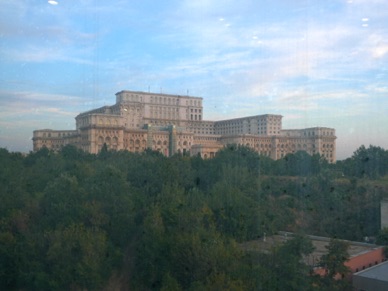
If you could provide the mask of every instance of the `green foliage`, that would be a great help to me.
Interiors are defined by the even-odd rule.
[[[328,164],[327,161],[318,154],[315,154],[311,156],[304,151],[299,151],[294,154],[289,154],[284,157],[284,162],[285,160],[284,166],[286,175],[295,176],[302,176],[315,175],[320,173],[322,168],[327,168]]]
[[[343,170],[346,175],[358,177],[358,178],[367,177],[373,179],[384,176],[388,173],[388,151],[383,149],[383,148],[370,145],[368,149],[363,145],[354,152],[353,156],[345,161],[343,166]]]
[[[334,278],[338,274],[344,276],[348,274],[350,270],[344,263],[349,260],[348,247],[349,249],[349,243],[336,239],[331,239],[329,245],[325,247],[328,251],[328,253],[322,256],[320,262],[321,266],[325,268],[327,277]]]
[[[376,239],[376,244],[385,246],[384,247],[384,252],[385,258],[388,258],[388,228],[386,227],[380,230]]]
[[[48,247],[46,255],[47,264],[51,267],[48,270],[48,275],[50,278],[50,289],[66,289],[70,288],[85,289],[95,289],[101,287],[104,277],[107,249],[107,238],[105,232],[97,229],[93,230],[85,228],[82,224],[80,225],[73,224],[65,228],[46,233]]]
[[[304,263],[303,257],[309,254],[313,251],[313,246],[311,240],[301,234],[294,237],[291,236],[286,239],[283,244],[274,245],[274,247],[266,252],[252,252],[249,257],[246,257],[247,262],[250,263],[250,268],[243,270],[247,276],[244,280],[249,288],[244,290],[315,290],[314,286],[316,285],[314,278],[311,274],[311,268]]]
[[[113,286],[123,289],[148,290],[309,290],[315,285],[339,290],[340,283],[315,281],[309,274],[310,270],[300,259],[311,251],[311,244],[301,235],[266,253],[245,252],[239,244],[284,230],[360,240],[365,236],[374,236],[379,230],[378,203],[386,193],[386,188],[379,186],[377,178],[386,172],[383,150],[361,148],[351,160],[332,166],[318,155],[310,156],[303,152],[297,152],[278,161],[259,155],[247,147],[231,145],[217,153],[216,158],[207,160],[180,155],[168,158],[157,152],[131,153],[124,151],[110,151],[106,148],[97,155],[87,154],[72,146],[66,146],[57,153],[44,149],[26,156],[0,149],[0,279],[0,290],[99,290]],[[331,257],[327,257],[325,263],[332,272],[346,272],[338,264],[333,266]],[[356,163],[357,158],[366,154],[369,158],[368,162]],[[341,256],[329,248],[329,253],[337,258],[335,262],[341,262]],[[382,231],[377,239],[383,242],[386,235]],[[338,175],[343,171],[347,176]]]
[[[388,228],[386,227],[380,230],[376,239],[376,243],[380,245],[388,246]]]
[[[310,276],[310,268],[305,264],[301,260],[303,256],[308,255],[314,250],[313,245],[309,239],[298,234],[296,237],[288,241],[283,245],[274,250],[274,255],[272,269],[276,278],[281,278],[276,283],[276,289],[281,290],[311,290],[312,280]]]
[[[234,145],[230,145],[217,152],[216,156],[214,159],[214,163],[221,165],[229,164],[235,167],[246,168],[250,173],[257,174],[259,173],[260,159],[258,154],[252,149],[248,147],[238,145],[238,146]]]
[[[171,276],[168,272],[163,278],[162,284],[161,291],[181,291],[182,289],[176,279],[172,277]]]
[[[347,279],[347,277],[351,272],[350,268],[345,265],[345,262],[349,260],[350,257],[348,253],[349,243],[336,239],[331,239],[329,244],[326,248],[328,252],[321,257],[320,264],[326,271],[325,276],[316,281],[318,285],[321,289],[326,290],[352,290],[351,284]]]
[[[13,261],[18,257],[17,253],[15,252],[17,240],[13,234],[9,231],[2,230],[0,234],[0,290],[8,290],[13,289],[13,287],[17,285],[17,276],[14,275],[18,273],[18,267],[17,262]]]

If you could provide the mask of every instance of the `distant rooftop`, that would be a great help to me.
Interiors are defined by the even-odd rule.
[[[377,291],[388,291],[388,260],[379,264],[369,268],[353,274],[353,284],[354,290]]]
[[[247,242],[242,244],[243,249],[250,251],[254,251],[269,252],[273,248],[293,238],[294,234],[289,232],[284,232],[280,231],[279,234],[261,238],[262,239]],[[326,254],[327,250],[326,246],[328,246],[330,242],[330,238],[310,235],[306,237],[310,238],[315,249],[312,254],[304,258],[306,264],[312,266],[316,265],[319,261],[322,255]],[[377,245],[373,244],[358,242],[343,240],[349,243],[349,247],[348,252],[351,258],[381,247]]]
[[[369,268],[356,273],[353,275],[355,276],[367,278],[371,278],[376,280],[388,282],[388,261],[382,263]]]

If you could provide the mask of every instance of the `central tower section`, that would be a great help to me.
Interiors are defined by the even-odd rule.
[[[150,124],[154,126],[166,126],[173,125],[187,128],[193,122],[198,122],[203,120],[202,98],[198,97],[151,93],[131,91],[121,91],[116,94],[116,104],[119,108],[120,114],[125,118],[125,128],[135,128],[139,129],[143,128],[146,124]]]

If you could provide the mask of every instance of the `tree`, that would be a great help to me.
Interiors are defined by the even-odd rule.
[[[12,233],[8,231],[0,230],[0,290],[11,290],[15,289],[18,284],[18,272],[19,274],[18,265],[18,261],[17,259],[18,255],[15,250],[16,248],[17,239],[15,237]]]
[[[386,227],[381,230],[380,231],[377,237],[376,242],[376,243],[380,245],[384,245],[385,246],[384,250],[384,254],[387,259],[388,255],[388,228]]]
[[[163,277],[161,291],[181,291],[182,289],[176,279],[173,277],[168,273]]]
[[[276,277],[281,278],[279,284],[279,290],[310,290],[311,288],[310,268],[303,261],[303,257],[309,255],[314,249],[311,240],[303,235],[297,234],[293,239],[289,240],[277,250],[275,251]]]
[[[310,239],[303,235],[297,234],[283,244],[275,247],[268,253],[264,253],[260,252],[252,255],[252,271],[249,278],[248,278],[243,281],[250,281],[254,290],[290,290],[305,291],[313,289],[313,283],[312,278],[310,275],[310,267],[304,262],[303,257],[310,254],[314,248]]]
[[[349,287],[349,282],[345,279],[350,272],[350,268],[345,265],[345,262],[349,260],[349,256],[348,252],[349,244],[348,242],[336,239],[331,239],[329,244],[326,248],[328,253],[322,256],[320,261],[320,265],[325,269],[325,275],[322,279],[321,283],[327,288],[331,290],[346,290],[351,287]],[[338,278],[339,275],[342,278]]]
[[[346,174],[362,178],[363,177],[367,177],[373,179],[375,179],[386,174],[388,171],[388,152],[385,150],[383,148],[371,145],[367,149],[363,144],[354,152],[352,158],[345,161],[345,169]]]
[[[259,175],[259,156],[257,152],[250,148],[246,146],[237,145],[229,145],[221,150],[217,152],[216,156],[213,162],[219,165],[219,168],[222,168],[225,164],[230,165],[234,167],[239,166],[237,167],[245,168],[251,173],[255,175]]]
[[[105,232],[96,229],[92,230],[86,228],[82,225],[73,224],[66,228],[61,230],[57,230],[47,233],[48,247],[46,260],[50,267],[47,271],[50,279],[48,286],[52,289],[84,289],[95,290],[100,288],[102,283],[107,275],[105,271],[108,264],[107,259],[107,238]]]
[[[349,255],[347,251],[349,247],[349,243],[341,240],[335,239],[331,239],[329,245],[325,247],[329,252],[321,257],[321,265],[326,268],[326,273],[329,277],[334,278],[338,274],[342,275],[346,275],[350,271],[348,267],[343,264],[349,259]]]

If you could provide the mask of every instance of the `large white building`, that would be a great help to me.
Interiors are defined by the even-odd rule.
[[[248,146],[259,153],[275,159],[279,159],[289,153],[293,153],[302,150],[310,154],[318,153],[331,162],[336,162],[335,128],[318,127],[293,130],[282,130],[282,115],[266,114],[219,121],[209,121],[203,120],[202,97],[185,96],[131,91],[121,91],[116,94],[116,104],[99,108],[82,113],[75,117],[76,121],[76,130],[35,130],[33,134],[33,147],[35,151],[43,147],[56,150],[67,144],[72,144],[91,153],[98,153],[105,143],[109,149],[137,152],[148,149],[159,151],[168,157],[178,152],[193,155],[200,155],[204,158],[213,157],[218,150],[228,144],[235,144]]]

